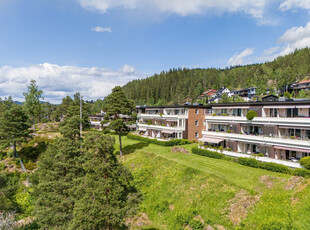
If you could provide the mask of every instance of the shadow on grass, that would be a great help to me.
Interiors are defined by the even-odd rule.
[[[136,150],[143,149],[143,148],[148,146],[149,144],[150,143],[140,142],[132,145],[128,145],[123,148],[123,155],[129,154],[135,152]],[[119,150],[118,150],[114,152],[116,153],[114,154],[119,154]]]

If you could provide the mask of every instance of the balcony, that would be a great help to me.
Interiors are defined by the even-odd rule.
[[[293,126],[302,128],[303,127],[310,127],[310,118],[293,118],[273,117],[256,117],[251,121],[247,120],[246,117],[228,116],[206,116],[205,119],[207,122],[211,122],[222,123],[220,122],[227,123],[238,123],[242,124],[261,125],[274,125]]]
[[[185,131],[185,127],[176,127],[168,126],[154,125],[150,125],[146,124],[138,123],[138,127],[142,129],[148,129],[164,131],[171,131],[178,132]]]
[[[170,115],[162,114],[147,114],[143,113],[145,114],[138,114],[138,118],[142,118],[157,119],[187,119],[188,117],[188,115],[186,114]]]
[[[270,137],[259,135],[256,136],[252,135],[238,134],[221,132],[203,131],[202,130],[202,134],[207,137],[212,137],[223,138],[227,140],[244,142],[265,145],[292,147],[299,148],[303,148],[310,149],[310,141],[300,140],[285,138]]]

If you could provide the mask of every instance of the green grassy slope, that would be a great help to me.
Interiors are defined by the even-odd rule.
[[[142,143],[123,137],[125,156],[121,159],[132,171],[136,181],[144,196],[144,200],[141,206],[141,212],[145,212],[153,223],[147,226],[157,229],[182,229],[185,225],[196,226],[198,230],[200,225],[195,222],[194,217],[200,215],[205,222],[205,226],[209,225],[216,229],[215,225],[221,225],[228,229],[293,229],[310,229],[310,219],[307,214],[310,210],[310,186],[304,186],[310,181],[304,180],[290,190],[283,189],[291,176],[247,167],[230,162],[189,154],[171,152],[171,147],[165,147]],[[230,213],[229,208],[235,202],[234,213],[238,217],[243,217],[239,223],[234,225],[228,217]],[[259,197],[259,201],[252,207],[246,199],[250,200]],[[265,183],[261,182],[262,176],[269,178]],[[240,199],[232,201],[236,194],[240,194]],[[193,145],[182,146],[190,150]],[[245,209],[241,207],[251,206]],[[243,210],[247,210],[244,216]]]

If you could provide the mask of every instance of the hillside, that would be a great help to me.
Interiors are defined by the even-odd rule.
[[[293,53],[283,57],[279,57],[273,61],[262,64],[257,64],[242,66],[238,66],[225,69],[217,69],[213,68],[203,69],[172,69],[168,71],[160,73],[145,79],[131,81],[123,87],[125,94],[130,98],[134,100],[136,104],[160,105],[169,104],[181,104],[190,99],[195,99],[203,92],[209,89],[217,89],[223,86],[233,89],[244,88],[252,86],[256,86],[261,94],[264,94],[267,88],[271,89],[271,92],[281,88],[286,85],[306,78],[310,72],[310,48],[297,50]]]
[[[310,193],[309,180],[291,176],[243,166],[226,161],[189,154],[171,152],[171,148],[144,144],[123,137],[123,141],[128,154],[123,158],[123,162],[132,170],[136,183],[143,193],[144,198],[139,215],[127,221],[133,224],[132,229],[182,229],[187,225],[188,229],[211,229],[310,229],[309,219],[306,214],[310,207]],[[184,148],[190,149],[193,145],[188,145]]]

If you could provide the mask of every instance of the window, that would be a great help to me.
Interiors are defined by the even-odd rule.
[[[195,111],[195,114],[199,114],[199,110],[197,108]]]
[[[198,138],[199,133],[197,131],[195,134],[196,139],[197,138]]]
[[[197,127],[199,123],[196,119],[195,124]]]
[[[179,138],[182,138],[182,133],[179,133]]]

